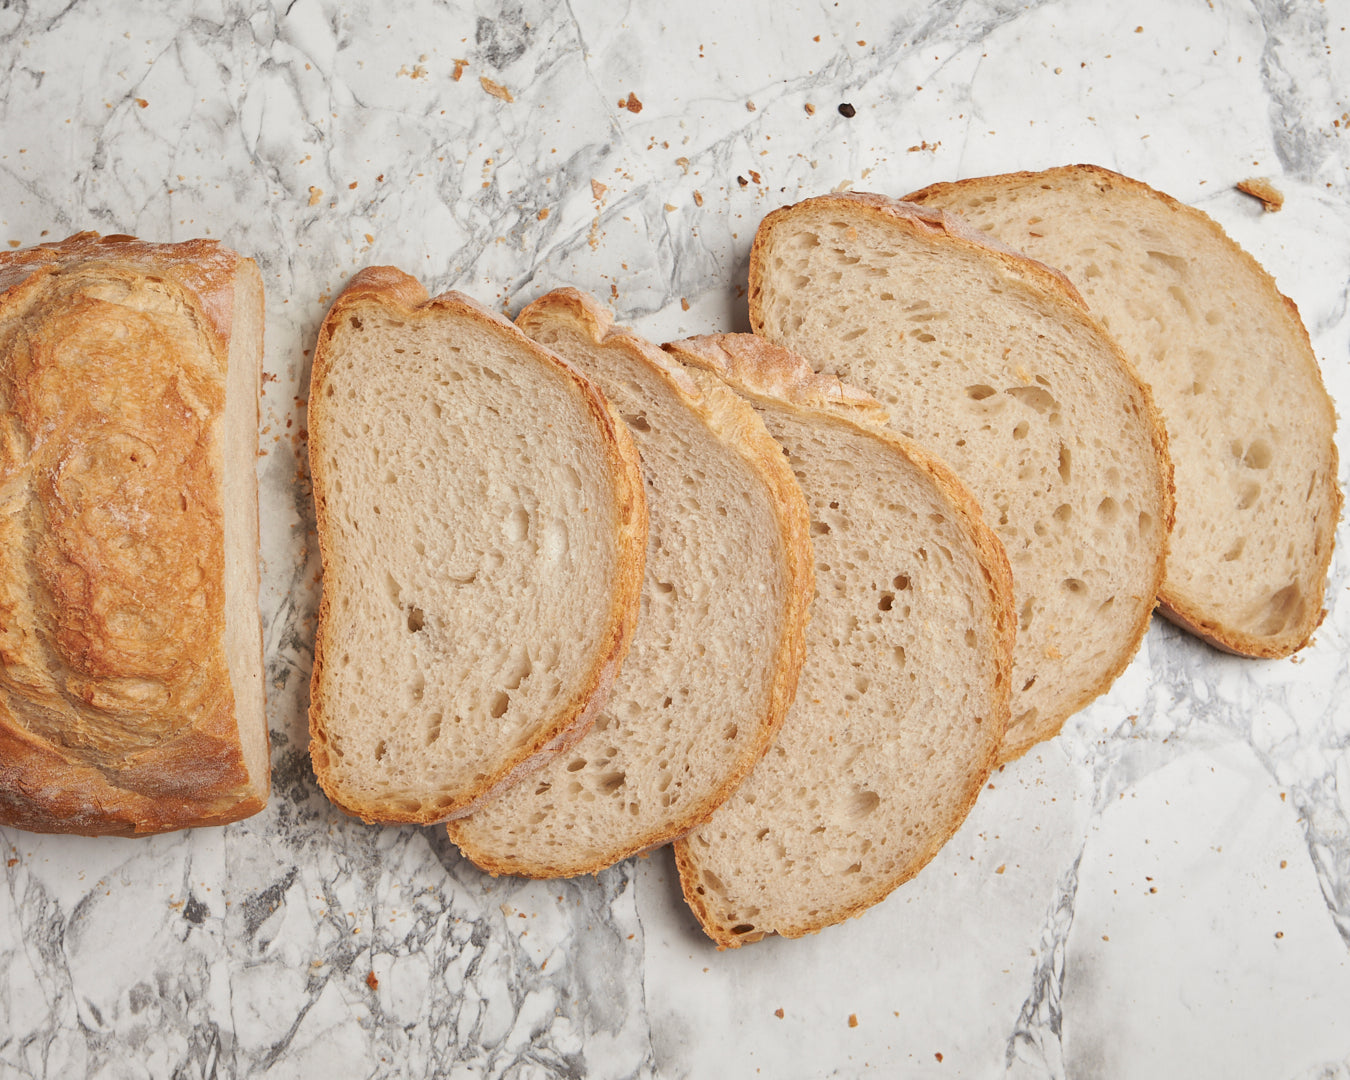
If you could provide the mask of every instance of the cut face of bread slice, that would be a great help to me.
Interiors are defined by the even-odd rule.
[[[1172,513],[1170,470],[1162,428],[1147,391],[1064,279],[1047,268],[992,244],[943,214],[876,196],[847,194],[809,200],[769,214],[758,230],[750,265],[750,317],[755,332],[801,352],[822,371],[853,382],[875,395],[890,412],[892,427],[944,459],[971,488],[1007,550],[1014,577],[1020,623],[1013,675],[1013,719],[1002,754],[1005,761],[1058,732],[1066,718],[1106,689],[1132,657],[1147,625],[1163,566]]]
[[[359,273],[334,303],[318,336],[310,399],[310,456],[324,575],[310,709],[311,755],[321,786],[338,806],[369,821],[429,823],[464,813],[575,742],[590,725],[629,644],[636,619],[647,521],[636,452],[622,423],[589,381],[499,317],[453,292],[429,301],[414,280],[392,268],[370,268]]]
[[[270,787],[258,598],[257,423],[263,337],[263,289],[256,265],[210,240],[165,245],[85,232],[57,244],[0,254],[0,487],[5,494],[0,533],[0,823],[36,831],[131,836],[231,822],[262,810]]]
[[[749,398],[784,449],[810,506],[817,580],[799,692],[773,748],[726,804],[675,847],[684,895],[706,931],[722,947],[734,947],[772,933],[799,937],[863,912],[924,866],[963,821],[994,764],[1009,712],[1011,652],[1015,629],[1011,577],[1001,545],[984,523],[972,496],[946,467],[895,434],[865,421],[886,417],[878,404],[834,379],[816,376],[806,361],[750,335],[723,335],[667,345],[678,358],[716,372]]]
[[[566,357],[598,385],[625,418],[639,447],[647,490],[650,526],[641,619],[612,696],[588,735],[544,770],[468,817],[448,824],[450,838],[477,864],[492,872],[548,877],[590,873],[678,836],[707,819],[768,749],[792,698],[802,660],[803,628],[813,586],[806,506],[782,454],[750,407],[706,374],[686,372],[660,350],[625,330],[611,328],[609,314],[586,294],[565,288],[542,297],[521,312],[517,323],[532,337]]]
[[[1305,644],[1319,622],[1341,502],[1334,440],[1335,415],[1296,306],[1280,294],[1270,276],[1205,214],[1124,176],[1089,165],[937,184],[910,198],[957,211],[975,226],[1066,273],[1151,387],[1167,428],[1175,470],[1177,509],[1167,572],[1160,594],[1164,614],[1220,647],[1249,656],[1283,657]]]

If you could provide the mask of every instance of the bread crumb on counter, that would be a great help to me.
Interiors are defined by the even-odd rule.
[[[1268,178],[1249,178],[1236,183],[1236,189],[1261,201],[1266,212],[1277,212],[1282,209],[1284,198],[1283,193],[1273,185]]]

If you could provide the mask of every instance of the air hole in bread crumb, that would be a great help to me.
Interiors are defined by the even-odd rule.
[[[1111,524],[1115,522],[1119,515],[1119,504],[1112,498],[1108,496],[1102,499],[1097,508],[1097,514],[1102,521],[1107,524]]]
[[[829,534],[832,530],[827,522],[812,520],[810,527],[810,536],[821,536]]]
[[[586,759],[578,758],[569,762],[567,766],[567,771],[574,773],[580,771],[586,767]]]
[[[967,647],[974,648],[977,644],[977,635],[973,629],[967,629],[964,634],[964,640]]]
[[[723,731],[723,738],[727,741],[732,741],[736,739],[738,734],[738,727],[734,722],[726,726]]]
[[[423,630],[425,621],[423,610],[417,607],[413,607],[408,610],[407,619],[407,626],[409,631],[415,633]]]
[[[1071,520],[1073,512],[1071,504],[1065,503],[1057,507],[1053,514],[1054,519],[1062,523],[1067,523]]]
[[[626,424],[634,430],[646,433],[651,431],[651,426],[646,418],[645,414],[640,413],[633,416],[624,416],[623,418]]]
[[[505,714],[509,705],[509,695],[504,692],[499,692],[493,696],[490,708],[490,714],[492,718],[497,719]]]
[[[623,787],[626,781],[626,776],[622,771],[602,774],[599,778],[599,785],[601,793],[608,795],[616,792]]]
[[[905,591],[911,589],[911,582],[907,575],[902,574],[896,576],[893,580],[893,587],[898,591]]]
[[[1273,449],[1270,443],[1263,439],[1258,438],[1254,440],[1247,449],[1243,461],[1246,466],[1253,469],[1263,470],[1269,467],[1273,458]]]
[[[1236,505],[1237,510],[1245,510],[1251,508],[1259,499],[1261,492],[1261,485],[1253,482],[1241,484]]]
[[[1079,594],[1086,591],[1086,585],[1082,580],[1074,578],[1067,578],[1062,583],[1062,587],[1067,591],[1073,594]]]
[[[386,754],[387,748],[384,740],[380,740],[376,745],[374,753],[374,758],[377,762],[383,760]]]
[[[893,650],[893,655],[896,662],[897,666],[903,668],[906,662],[906,654],[905,649],[901,646],[895,646]]]
[[[1058,471],[1062,481],[1067,484],[1071,481],[1072,469],[1072,463],[1071,452],[1068,447],[1061,443],[1060,447]]]
[[[1029,424],[1025,421],[1021,421],[1014,428],[1012,434],[1013,439],[1018,440],[1025,439],[1029,431]]]
[[[1235,561],[1240,558],[1245,547],[1246,538],[1240,536],[1234,542],[1223,556],[1223,561]]]
[[[883,592],[879,598],[878,607],[879,611],[891,611],[894,600],[894,594],[890,592]]]
[[[966,395],[973,400],[983,400],[992,396],[996,393],[993,387],[983,384],[977,384],[966,387]]]

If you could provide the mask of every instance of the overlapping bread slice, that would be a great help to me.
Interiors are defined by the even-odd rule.
[[[817,582],[799,691],[774,747],[727,803],[675,847],[684,895],[707,932],[721,947],[734,947],[770,933],[799,937],[863,912],[924,866],[963,821],[994,764],[1009,712],[1011,655],[1015,622],[1008,560],[968,490],[943,464],[884,427],[885,413],[874,400],[835,379],[815,375],[805,360],[751,335],[727,335],[668,344],[675,356],[719,375],[751,401],[785,451],[810,506]]]
[[[369,821],[430,823],[463,813],[574,743],[590,725],[630,642],[637,614],[646,535],[646,513],[637,454],[625,427],[599,392],[575,370],[501,318],[455,292],[429,300],[418,282],[393,268],[363,269],[334,303],[318,335],[309,408],[311,469],[324,574],[311,696],[311,754],[318,781],[336,805]]]
[[[1070,166],[1037,173],[1019,173],[934,185],[908,198],[957,211],[973,225],[1067,274],[1149,384],[1165,420],[1176,474],[1177,511],[1167,571],[1160,595],[1163,611],[1175,621],[1226,650],[1253,656],[1284,656],[1303,646],[1319,623],[1341,502],[1334,437],[1335,414],[1299,313],[1264,270],[1207,215],[1127,177],[1093,166]]]
[[[1166,436],[1146,388],[1061,274],[991,242],[948,215],[877,196],[851,193],[813,199],[775,211],[760,225],[750,259],[750,319],[756,333],[804,353],[820,371],[850,380],[875,395],[890,412],[892,426],[947,462],[972,490],[1007,550],[1014,578],[1020,624],[1013,673],[1012,721],[1001,757],[1008,760],[1058,732],[1067,717],[1105,690],[1133,656],[1148,622],[1162,573],[1173,509]]]
[[[704,373],[685,371],[660,350],[626,330],[611,327],[609,314],[588,295],[565,288],[541,297],[522,312],[517,323],[532,337],[565,356],[599,385],[627,421],[639,447],[648,494],[650,529],[641,617],[630,653],[608,704],[588,736],[544,770],[468,817],[449,824],[449,836],[476,864],[492,872],[544,877],[589,873],[682,834],[703,821],[729,795],[771,744],[794,693],[803,653],[803,629],[813,585],[806,505],[783,455],[749,405]]]

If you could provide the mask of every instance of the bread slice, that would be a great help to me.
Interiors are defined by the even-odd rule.
[[[1222,649],[1249,656],[1282,657],[1303,646],[1319,624],[1341,504],[1334,439],[1335,414],[1295,304],[1279,293],[1272,278],[1208,216],[1134,180],[1095,166],[1071,166],[1038,173],[1020,173],[931,186],[910,198],[957,211],[977,227],[1065,272],[1149,384],[1165,419],[1176,473],[1177,515],[1166,577],[1159,592],[1164,614]]]
[[[716,373],[750,399],[785,452],[810,505],[817,583],[799,692],[773,749],[725,805],[675,847],[684,895],[706,931],[722,947],[734,947],[772,933],[798,937],[860,913],[920,870],[963,821],[995,762],[1009,713],[1011,653],[1015,629],[1011,575],[1001,544],[984,522],[971,494],[942,463],[882,427],[886,414],[876,402],[835,380],[815,375],[806,361],[751,335],[723,335],[667,345],[678,358]]]
[[[646,535],[646,512],[636,451],[622,422],[588,380],[504,320],[455,292],[429,300],[418,282],[394,269],[375,266],[358,273],[334,303],[318,335],[309,400],[310,458],[324,578],[311,695],[311,755],[317,777],[332,802],[367,821],[430,823],[463,814],[569,747],[589,728],[615,677],[635,626]]]
[[[164,245],[84,232],[62,242],[0,254],[0,663],[0,823],[35,831],[106,835],[137,835],[234,821],[262,810],[269,792],[269,759],[258,599],[257,423],[264,320],[262,280],[254,263],[208,240]]]
[[[849,193],[812,199],[771,213],[757,231],[750,262],[750,319],[755,332],[803,353],[824,372],[852,381],[877,397],[890,411],[892,426],[947,462],[972,489],[1007,550],[1017,591],[1019,629],[1013,676],[1013,719],[1002,754],[1005,761],[1058,732],[1067,717],[1107,689],[1134,654],[1148,622],[1161,576],[1173,510],[1165,433],[1146,389],[1061,274],[994,244],[942,213],[871,195]]]
[[[591,873],[684,833],[710,816],[767,750],[792,699],[802,661],[804,624],[813,586],[807,508],[788,465],[752,409],[713,378],[684,370],[660,350],[625,329],[612,328],[609,313],[585,293],[561,288],[528,305],[516,321],[532,337],[566,357],[598,384],[628,422],[641,452],[651,525],[640,619],[632,648],[606,708],[576,748],[481,810],[448,826],[450,837],[472,861],[491,872],[550,877]]]

